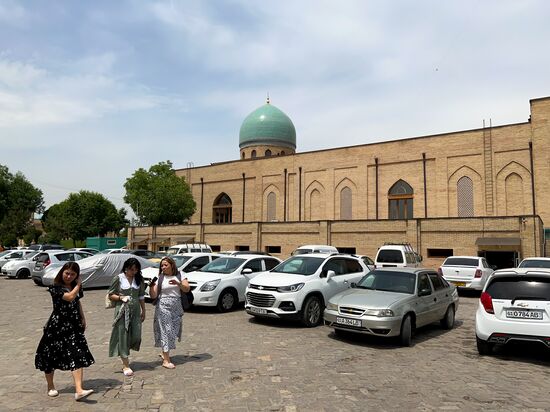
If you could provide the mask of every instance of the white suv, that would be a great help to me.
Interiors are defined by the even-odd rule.
[[[380,247],[376,255],[374,262],[376,268],[391,267],[411,267],[415,268],[421,266],[422,257],[417,253],[414,250],[411,245],[407,243],[401,244],[386,244]]]
[[[480,355],[490,354],[495,344],[505,344],[513,340],[541,342],[550,348],[550,271],[542,269],[523,268],[507,269],[495,271],[489,278],[481,295],[476,315],[476,338],[478,351]]]
[[[261,272],[270,270],[281,262],[278,258],[270,256],[249,254],[251,255],[227,256],[219,257],[201,268],[200,270],[188,273],[187,277],[193,293],[194,297],[193,305],[202,306],[216,306],[220,312],[225,312],[234,308],[238,302],[243,302],[245,299],[245,290],[249,281]]]
[[[250,282],[246,291],[246,300],[245,309],[250,315],[264,317],[298,319],[307,327],[314,327],[321,323],[323,311],[328,300],[334,295],[347,289],[351,284],[359,281],[369,270],[360,258],[350,255],[313,253],[309,254],[292,256],[268,273],[260,274]]]

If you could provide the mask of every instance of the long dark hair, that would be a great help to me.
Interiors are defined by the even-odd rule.
[[[137,285],[140,286],[140,285],[143,280],[143,278],[141,270],[141,265],[138,259],[132,257],[132,258],[127,259],[124,263],[122,269],[122,273],[126,273],[124,272],[129,268],[133,266],[137,268],[137,273],[135,274],[134,279],[135,280]]]
[[[80,268],[78,264],[76,262],[70,261],[71,262],[66,262],[59,271],[54,280],[54,285],[64,285],[63,278],[63,272],[68,269],[74,271],[77,275],[71,284],[72,289],[76,286],[78,277],[80,276]]]

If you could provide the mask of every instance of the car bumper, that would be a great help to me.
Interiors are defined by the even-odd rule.
[[[493,343],[505,344],[511,341],[536,341],[541,342],[550,347],[550,328],[548,322],[543,322],[530,320],[526,320],[522,322],[517,321],[503,320],[496,318],[496,316],[489,314],[482,309],[478,309],[476,313],[476,323],[475,328],[477,337],[483,340]]]
[[[193,297],[194,297],[193,304],[195,306],[203,306],[212,307],[218,305],[219,294],[221,289],[217,288],[212,291],[206,292],[201,292],[198,286],[197,288],[192,289]]]
[[[482,278],[467,279],[448,276],[444,276],[444,279],[450,283],[458,288],[461,288],[481,291],[485,284],[485,280]]]
[[[332,327],[336,329],[347,330],[365,334],[390,337],[399,336],[401,327],[402,320],[401,317],[383,317],[369,316],[353,317],[341,314],[337,311],[326,309],[324,313],[324,321],[325,325]]]
[[[285,319],[300,319],[301,315],[301,309],[303,298],[302,294],[292,293],[281,293],[272,291],[264,292],[260,292],[256,289],[247,289],[245,296],[245,310],[249,315]]]

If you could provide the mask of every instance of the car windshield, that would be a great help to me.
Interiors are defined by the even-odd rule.
[[[520,263],[518,267],[521,268],[550,268],[550,260],[536,259],[527,259],[529,260],[524,260]]]
[[[7,255],[7,254],[12,252],[13,251],[10,250],[6,251],[0,252],[0,257],[5,256],[3,255]]]
[[[290,258],[276,266],[270,271],[274,272],[304,275],[304,276],[311,275],[317,271],[317,270],[325,260],[324,258],[312,257],[305,256],[295,256]]]
[[[450,257],[446,259],[446,261],[442,264],[445,266],[468,266],[477,267],[479,262],[478,259],[474,258],[464,258],[454,257]]]
[[[239,258],[233,257],[221,257],[217,259],[202,267],[198,272],[224,273],[226,274],[230,273],[234,271],[246,261],[246,259]]]
[[[550,279],[547,277],[543,277],[531,276],[525,277],[508,277],[496,278],[488,285],[486,292],[494,299],[504,299],[508,300],[521,299],[550,300]]]
[[[190,256],[172,256],[172,260],[173,258],[175,262],[177,267],[179,268],[191,258]]]
[[[377,262],[382,263],[403,263],[403,255],[401,251],[400,250],[390,249],[386,249],[380,251],[377,257]]]
[[[357,288],[400,293],[414,294],[416,275],[413,273],[394,271],[380,271],[374,270],[362,278],[357,284]]]

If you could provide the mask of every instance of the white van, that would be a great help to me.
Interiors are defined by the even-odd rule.
[[[171,255],[187,253],[195,252],[212,253],[212,250],[210,246],[206,244],[196,243],[187,243],[185,244],[179,244],[171,246],[167,251],[167,255]]]
[[[376,255],[375,262],[375,268],[390,267],[420,267],[421,265],[422,258],[418,253],[417,254],[409,243],[403,243],[399,244],[386,244],[380,247]]]
[[[333,253],[339,253],[336,247],[328,245],[305,245],[298,248],[292,252],[291,256],[303,254],[318,253],[328,254]]]

